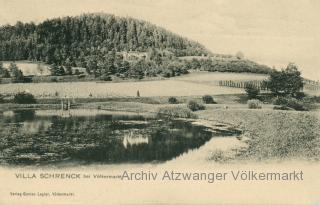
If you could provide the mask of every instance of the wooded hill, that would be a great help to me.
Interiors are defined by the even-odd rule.
[[[213,54],[197,42],[191,41],[147,22],[126,17],[117,17],[113,15],[100,14],[85,14],[80,16],[59,18],[47,20],[39,24],[17,22],[14,26],[8,25],[0,27],[0,61],[11,61],[22,60],[41,61],[52,65],[52,70],[54,75],[63,75],[62,65],[67,74],[72,74],[69,67],[82,67],[86,68],[89,74],[93,74],[97,77],[115,75],[121,75],[125,77],[143,78],[145,76],[152,76],[161,75],[168,77],[182,74],[187,72],[186,70],[195,66],[188,61],[179,59],[178,57],[189,56],[210,56]],[[249,63],[243,59],[239,59],[242,69],[233,70],[235,62],[211,59],[210,63],[206,62],[206,70],[215,71],[214,66],[219,67],[218,71],[239,72],[253,72],[268,73],[270,69],[260,65]],[[203,68],[196,63],[196,69],[203,69]],[[209,65],[212,69],[207,69]]]

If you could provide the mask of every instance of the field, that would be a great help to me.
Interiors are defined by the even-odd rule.
[[[105,82],[92,82],[48,83],[11,84],[4,84],[0,85],[0,94],[11,94],[23,91],[27,91],[33,94],[38,98],[47,98],[62,97],[66,96],[70,97],[79,98],[94,97],[92,98],[115,97],[119,96],[126,97],[136,96],[138,89],[141,96],[145,97],[162,96],[196,96],[208,94],[212,95],[227,94],[239,94],[245,92],[241,89],[217,86],[219,80],[238,80],[249,81],[255,79],[265,79],[266,75],[250,74],[218,73],[197,72],[182,76],[163,80],[132,82],[123,82],[119,83]]]
[[[67,96],[71,98],[99,98],[122,97],[133,97],[137,96],[137,91],[139,91],[141,97],[170,96],[199,96],[207,94],[211,95],[234,94],[243,94],[244,90],[240,88],[227,87],[223,86],[219,86],[219,81],[234,81],[238,82],[259,81],[267,79],[267,75],[246,73],[230,73],[208,72],[193,72],[189,74],[167,79],[143,81],[125,82],[74,82],[30,83],[4,84],[0,84],[0,94],[11,95],[18,92],[27,91],[33,94],[38,98],[54,98]],[[320,90],[311,90],[305,89],[304,92],[314,95],[320,95]]]
[[[17,61],[15,62],[14,62],[23,73],[25,76],[32,75],[41,76],[50,75],[51,73],[49,69],[49,66],[43,63],[34,63],[26,61]],[[8,68],[10,64],[10,62],[3,62],[3,66],[6,68]]]

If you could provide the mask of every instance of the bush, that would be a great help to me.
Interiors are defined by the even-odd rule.
[[[249,84],[245,86],[245,91],[249,99],[253,99],[257,98],[258,94],[259,96],[260,90],[253,85],[251,84]]]
[[[78,77],[79,79],[84,78],[87,76],[85,74],[82,74],[78,75]]]
[[[4,101],[4,96],[0,94],[0,103],[3,103]]]
[[[53,77],[49,80],[52,82],[58,82],[58,81],[57,77]]]
[[[273,102],[274,105],[286,105],[288,101],[288,98],[282,97],[278,97],[274,99]]]
[[[206,104],[217,104],[214,100],[212,96],[208,95],[204,95],[202,98],[203,102]]]
[[[163,107],[159,109],[157,113],[157,117],[166,118],[197,118],[197,115],[196,115],[189,110],[189,109],[181,107]]]
[[[301,100],[306,97],[306,94],[303,92],[298,92],[296,93],[295,94],[295,98]]]
[[[290,97],[279,97],[275,99],[274,102],[275,105],[285,106],[293,109],[299,111],[305,111],[309,110],[306,106],[304,102],[294,98]]]
[[[36,103],[36,99],[34,97],[31,93],[23,92],[21,92],[14,95],[14,97],[13,102],[19,104],[34,104]]]
[[[177,98],[173,97],[169,97],[168,99],[168,103],[171,104],[178,104],[178,102]]]
[[[111,76],[107,75],[102,75],[101,77],[100,75],[100,80],[107,81],[112,81],[112,80]]]
[[[78,75],[80,75],[81,74],[79,70],[80,69],[75,69],[75,73],[73,74]]]
[[[303,102],[298,100],[294,98],[290,98],[288,101],[286,106],[287,106],[294,109],[298,111],[306,111],[309,109],[307,108],[306,108]]]
[[[193,100],[189,101],[187,106],[191,111],[204,110],[205,108],[205,106]]]
[[[293,110],[293,109],[283,105],[277,105],[272,108],[275,110]]]
[[[320,96],[313,96],[311,97],[306,97],[313,103],[320,103]]]
[[[261,103],[259,100],[255,99],[252,99],[247,101],[248,107],[250,109],[261,109],[262,108]]]

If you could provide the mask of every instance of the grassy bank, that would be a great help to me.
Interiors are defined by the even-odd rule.
[[[215,109],[217,110],[209,109],[197,112],[199,118],[203,118],[214,121],[232,124],[244,130],[244,134],[240,137],[247,140],[248,145],[247,149],[239,150],[238,154],[235,158],[246,160],[271,160],[298,159],[319,160],[320,154],[320,117],[319,112],[307,112],[285,111],[263,110],[233,109]],[[209,158],[214,158],[214,156],[206,156]]]
[[[195,96],[176,96],[177,104],[173,105],[168,102],[169,97],[165,96],[143,97],[116,97],[94,98],[70,98],[72,108],[81,108],[104,109],[109,109],[134,110],[138,112],[142,112],[146,111],[149,112],[157,110],[159,107],[168,106],[184,106],[188,101],[193,100],[202,103],[202,95],[197,95]],[[4,111],[8,110],[17,109],[59,109],[61,105],[61,99],[65,98],[56,97],[54,98],[37,98],[37,104],[14,104],[12,99],[6,100],[2,103],[0,103],[0,110]],[[223,108],[227,103],[229,107],[238,108],[242,108],[246,107],[246,99],[245,94],[233,94],[231,95],[218,95],[214,96],[214,100],[219,104],[206,105],[210,108],[214,108],[216,109]]]

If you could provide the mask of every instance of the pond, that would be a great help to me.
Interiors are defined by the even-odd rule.
[[[229,136],[239,134],[239,130],[234,130],[224,125],[217,125],[217,129],[209,128],[205,126],[194,123],[190,120],[158,119],[154,117],[134,114],[114,113],[97,113],[93,115],[83,115],[62,117],[61,115],[41,115],[33,110],[20,110],[0,114],[0,163],[8,165],[43,165],[63,163],[91,164],[96,163],[108,164],[125,163],[158,163],[173,159],[181,154],[193,149],[196,149],[203,145],[213,137],[218,136]]]

